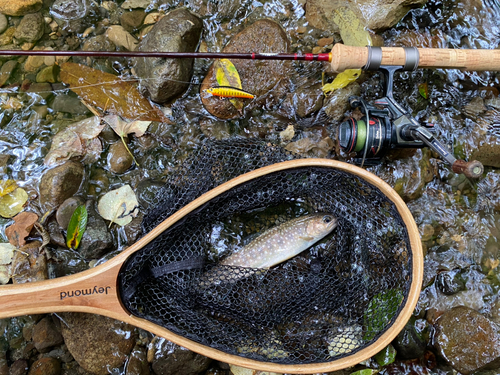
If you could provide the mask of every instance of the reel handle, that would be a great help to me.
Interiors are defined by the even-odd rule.
[[[477,179],[481,177],[484,171],[484,166],[480,162],[475,160],[473,161],[467,162],[463,160],[456,160],[452,165],[452,169],[454,172],[459,174],[462,173],[467,177],[473,179]]]
[[[332,55],[331,62],[332,69],[336,72],[341,72],[347,69],[361,69],[365,67],[370,66],[376,70],[380,65],[385,66],[405,66],[409,65],[409,70],[413,70],[417,67],[422,68],[449,68],[465,70],[474,70],[478,71],[491,70],[496,71],[500,70],[500,50],[474,49],[418,48],[413,49],[419,53],[410,55],[412,56],[407,56],[407,50],[402,47],[381,47],[381,56],[376,53],[372,54],[370,49],[375,47],[364,47],[346,46],[337,42],[332,49],[331,54]]]

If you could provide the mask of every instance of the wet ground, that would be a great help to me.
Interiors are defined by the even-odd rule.
[[[443,313],[457,306],[466,306],[482,314],[492,326],[500,322],[500,303],[498,299],[500,254],[500,121],[499,78],[497,72],[467,72],[439,69],[397,73],[393,95],[420,121],[434,123],[439,140],[454,150],[455,156],[469,160],[477,157],[485,162],[485,173],[479,181],[471,181],[454,173],[428,149],[392,152],[377,165],[365,167],[391,185],[405,200],[417,223],[425,252],[424,285],[411,325],[417,333],[410,348],[396,342],[397,362],[382,369],[387,374],[414,373],[452,374],[453,359],[460,362],[466,354],[448,352],[437,344],[437,334],[432,326]],[[207,58],[194,61],[194,72],[186,91],[163,106],[163,113],[173,124],[153,122],[143,136],[129,135],[127,144],[134,158],[125,150],[118,135],[107,125],[98,136],[101,146],[96,149],[86,143],[81,182],[76,187],[79,197],[97,200],[107,192],[126,184],[131,186],[141,204],[138,217],[127,227],[100,225],[96,233],[103,245],[97,249],[87,246],[84,252],[65,249],[60,230],[47,229],[53,242],[47,247],[46,277],[57,277],[81,271],[112,256],[134,241],[138,237],[140,220],[158,188],[204,139],[257,138],[281,145],[304,156],[321,156],[352,162],[351,157],[339,151],[336,131],[340,121],[352,113],[349,109],[333,119],[328,108],[329,99],[321,96],[322,80],[331,81],[333,77],[320,62],[293,63],[287,72],[289,95],[248,110],[230,120],[221,120],[210,114],[202,104],[199,88],[213,62]],[[136,37],[142,35],[148,26],[144,24],[146,14],[163,13],[183,6],[200,15],[203,23],[200,50],[219,51],[240,31],[259,19],[268,18],[280,24],[289,39],[291,52],[327,52],[340,38],[333,31],[312,27],[305,17],[307,6],[306,1],[223,1],[219,2],[187,0],[183,2],[153,2],[145,8],[143,20],[123,20],[123,2],[75,2],[76,9],[70,10],[64,1],[46,2],[41,9],[42,36],[30,43],[29,34],[12,39],[14,30],[21,29],[23,16],[8,16],[7,25],[0,35],[1,45],[18,48],[91,49],[85,42],[97,44],[99,49],[116,48],[99,38],[111,24],[125,24]],[[47,156],[57,134],[70,125],[94,115],[62,82],[54,62],[16,58],[3,58],[0,95],[0,176],[2,180],[15,180],[28,194],[25,210],[42,216],[63,203],[53,200],[54,191],[40,188],[39,182],[49,169]],[[410,10],[396,26],[377,32],[373,40],[386,46],[402,46],[496,49],[500,41],[499,17],[500,5],[496,0],[446,1],[430,0],[423,7]],[[33,340],[25,327],[38,326],[41,316],[1,320],[0,350],[10,367],[22,360],[30,365],[39,357],[25,347]],[[171,353],[175,350],[140,331],[135,337],[137,341],[120,350],[130,353],[133,346],[144,356],[150,343],[147,359],[159,375],[168,361],[152,349]],[[95,59],[73,58],[73,62],[84,63],[112,74],[133,78],[133,63],[126,59]],[[364,73],[358,80],[362,97],[369,102],[382,95],[380,74]],[[226,373],[227,365],[208,364],[192,371],[213,374]],[[70,368],[73,360],[54,355],[62,365],[63,374],[84,373]],[[0,217],[0,238],[7,240],[6,228],[13,223],[11,217]],[[492,334],[476,350],[499,345],[500,339]],[[122,364],[111,364],[110,373],[121,373]],[[65,11],[66,22],[55,23],[59,13]],[[31,281],[35,275],[18,276],[19,282]],[[87,13],[85,21],[78,23],[80,12]],[[34,229],[29,239],[42,239]],[[283,131],[293,124],[293,133],[286,135]],[[68,160],[77,150],[68,148]],[[62,343],[55,339],[52,346],[58,348]],[[492,363],[500,354],[491,353]],[[500,368],[493,363],[492,375]],[[404,350],[418,352],[417,358]],[[378,367],[373,360],[368,366]]]

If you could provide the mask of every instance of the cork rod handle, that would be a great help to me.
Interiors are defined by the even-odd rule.
[[[471,49],[450,49],[428,48],[418,48],[419,58],[418,68],[446,68],[481,71],[490,70],[500,70],[500,49],[493,50],[483,49],[479,50]],[[347,69],[361,69],[367,64],[369,55],[368,47],[358,47],[348,46],[338,43],[331,49],[332,56],[331,63],[332,69],[336,72],[341,72]],[[404,48],[400,47],[382,47],[382,58],[381,65],[405,66],[406,62],[406,54]]]

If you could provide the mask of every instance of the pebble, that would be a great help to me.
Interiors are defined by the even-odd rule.
[[[41,358],[34,362],[29,370],[28,375],[61,375],[61,364],[57,359],[53,358]]]
[[[44,83],[48,82],[51,83],[55,83],[58,81],[58,77],[59,71],[60,69],[58,65],[52,65],[44,68],[37,74],[36,78],[36,82],[39,83]]]
[[[113,238],[109,231],[108,226],[102,217],[97,213],[95,201],[88,200],[85,205],[86,207],[88,216],[86,229],[82,237],[78,250],[82,257],[86,259],[96,259],[102,257],[113,245]]]
[[[121,25],[127,30],[127,31],[132,32],[138,29],[142,24],[142,23],[146,16],[146,13],[142,10],[134,10],[126,12],[125,12],[121,15],[120,20]]]
[[[63,202],[58,209],[56,213],[56,219],[58,223],[63,230],[66,230],[72,215],[77,207],[85,203],[83,199],[79,197],[70,197]]]
[[[40,353],[44,353],[49,352],[52,347],[57,346],[63,343],[63,339],[61,334],[54,323],[52,317],[46,316],[34,326],[32,334],[32,339],[34,343],[35,347]]]
[[[18,64],[17,60],[10,60],[5,63],[4,63],[0,69],[0,87],[4,85],[10,77],[13,72]]]
[[[63,94],[61,95],[57,95],[54,100],[52,104],[52,109],[56,112],[60,112],[69,113],[75,115],[83,115],[89,112],[88,108],[81,102],[79,98],[68,94]]]
[[[45,99],[49,98],[52,94],[52,87],[49,82],[41,83],[31,82],[28,87],[23,92],[36,93],[39,95],[44,99]],[[46,109],[43,111],[45,112],[47,111],[47,107],[45,105]],[[41,116],[44,117],[46,116]]]
[[[126,0],[121,6],[121,8],[126,9],[146,8],[150,5],[151,1],[152,0]]]
[[[44,19],[41,13],[34,13],[32,14],[28,14],[23,17],[15,32],[14,37],[19,45],[25,42],[32,43],[37,41],[43,36],[45,23]]]
[[[26,60],[24,66],[24,71],[27,72],[36,72],[44,63],[44,56],[30,55]]]
[[[318,46],[320,47],[324,47],[333,43],[334,40],[333,37],[328,37],[330,38],[322,38],[317,41]]]
[[[84,172],[84,168],[81,163],[73,161],[70,161],[46,171],[42,177],[39,185],[40,201],[42,207],[46,208],[57,207],[68,198],[74,195],[78,190],[83,179]]]
[[[147,355],[145,349],[140,347],[136,346],[132,352],[127,363],[125,375],[150,375],[149,365],[147,361]]]
[[[43,4],[43,0],[8,0],[0,2],[0,13],[11,16],[21,16],[25,15],[29,13],[36,12],[41,8]]]
[[[179,346],[165,339],[159,339],[156,344],[151,349],[155,351],[153,355],[152,367],[155,374],[170,375],[180,375],[197,374],[205,372],[212,361],[211,359]],[[148,357],[150,356],[148,352]]]
[[[8,22],[7,18],[4,14],[0,13],[0,33],[3,33],[8,27]]]
[[[97,315],[80,313],[65,313],[60,315],[66,324],[62,323],[61,326],[64,340],[69,350],[77,362],[84,370],[96,375],[109,375],[108,369],[119,368],[124,364],[135,343],[135,333],[133,328],[126,324],[112,319]]]
[[[129,151],[126,148],[121,140],[112,144],[110,147],[107,159],[108,166],[111,172],[117,174],[121,174],[125,172],[132,166],[133,162],[133,158]]]
[[[130,51],[134,51],[136,47],[139,42],[127,31],[123,27],[119,25],[111,25],[106,32],[106,37],[112,42],[119,47],[123,47]]]
[[[3,32],[0,36],[0,46],[5,46],[11,44],[13,40],[14,35],[16,31],[16,28],[14,27],[9,27],[8,29]]]
[[[19,359],[17,360],[11,364],[9,371],[9,375],[24,375],[28,374],[28,362],[24,359]]]

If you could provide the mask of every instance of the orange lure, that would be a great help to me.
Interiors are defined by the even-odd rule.
[[[221,97],[238,98],[242,98],[253,99],[254,95],[248,92],[232,87],[221,86],[217,87],[213,87],[205,90],[204,91],[212,95]]]

